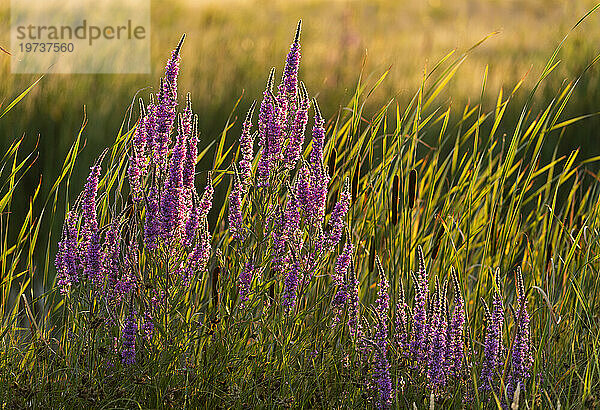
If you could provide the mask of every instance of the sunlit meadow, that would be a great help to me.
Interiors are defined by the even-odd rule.
[[[41,183],[24,191],[21,183],[37,158],[15,140],[3,156],[0,189],[2,281],[0,400],[7,408],[101,407],[116,408],[463,408],[594,408],[600,393],[598,263],[599,238],[597,158],[575,149],[563,155],[556,143],[569,128],[592,118],[587,112],[566,116],[570,100],[585,77],[598,69],[593,55],[574,79],[556,85],[548,99],[537,96],[559,68],[560,38],[544,67],[522,95],[525,79],[497,92],[492,104],[483,104],[489,89],[487,68],[469,102],[451,103],[439,97],[451,94],[451,82],[474,49],[451,51],[429,67],[402,105],[384,87],[389,70],[373,77],[357,71],[358,84],[341,109],[326,112],[322,93],[303,81],[303,64],[312,56],[303,50],[309,27],[286,28],[287,56],[265,67],[256,101],[243,96],[231,103],[239,119],[228,117],[217,140],[202,145],[198,132],[203,119],[195,113],[195,97],[181,85],[180,73],[195,62],[186,58],[189,34],[165,52],[160,82],[141,92],[127,110],[127,122],[94,160],[82,159],[83,134],[76,137],[47,193],[40,194]],[[30,199],[23,219],[16,219],[10,211],[17,194]],[[0,109],[0,121],[26,99],[36,84]],[[383,103],[367,111],[367,100],[377,94]],[[504,117],[507,111],[519,112],[513,119]]]

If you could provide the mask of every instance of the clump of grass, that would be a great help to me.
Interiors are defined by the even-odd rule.
[[[599,329],[592,315],[596,292],[596,185],[586,185],[583,167],[575,164],[577,153],[540,164],[540,153],[549,135],[578,120],[559,120],[576,83],[567,84],[537,117],[526,107],[510,138],[498,136],[504,113],[520,85],[488,112],[482,106],[466,107],[458,124],[450,124],[450,108],[431,108],[464,57],[449,62],[429,89],[424,83],[403,113],[389,101],[369,122],[361,117],[366,86],[360,83],[349,106],[328,123],[297,76],[300,56],[299,27],[276,90],[273,69],[257,111],[257,132],[253,132],[254,104],[243,123],[239,144],[225,148],[228,126],[217,145],[202,195],[196,191],[196,164],[208,151],[197,152],[197,122],[189,98],[178,116],[177,81],[181,44],[171,54],[158,93],[141,105],[137,127],[121,134],[92,167],[82,194],[68,207],[56,261],[56,287],[35,300],[45,314],[34,311],[26,282],[21,285],[22,312],[16,304],[2,328],[2,377],[10,380],[0,392],[15,405],[90,404],[154,407],[179,405],[188,406],[405,407],[436,402],[446,407],[471,406],[567,406],[582,404],[597,388],[597,362],[593,355]],[[6,262],[26,243],[35,250],[35,235],[2,250]],[[226,202],[213,209],[213,190],[229,182]],[[63,175],[68,177],[78,150],[78,142],[65,164]],[[423,146],[423,135],[437,132],[437,146]],[[312,113],[311,140],[305,145],[304,134]],[[27,317],[29,327],[17,327],[17,320]],[[482,135],[482,125],[490,122],[490,135]],[[208,213],[216,214],[214,226],[208,227]],[[4,283],[9,292],[16,278],[11,276]],[[573,332],[573,339],[564,341],[564,331]],[[566,372],[560,366],[565,360],[572,365]],[[556,66],[550,60],[544,78]],[[16,165],[16,149],[8,153]]]

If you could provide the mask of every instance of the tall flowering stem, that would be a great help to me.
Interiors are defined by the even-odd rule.
[[[134,310],[131,310],[129,314],[125,319],[123,328],[122,333],[122,340],[123,338],[121,355],[123,364],[127,365],[131,365],[135,363],[136,359],[136,344],[137,322],[136,318],[137,314]]]
[[[248,112],[245,120],[242,126],[242,132],[239,140],[240,146],[240,159],[238,164],[243,193],[246,194],[252,182],[252,169],[254,137],[251,133],[252,123],[252,117],[256,105],[256,101],[254,101],[251,106]]]
[[[285,149],[284,156],[284,166],[288,169],[294,169],[300,157],[302,147],[304,143],[306,126],[308,122],[309,98],[304,84],[301,82],[300,91],[301,89],[299,107],[295,114],[290,133],[289,142]]]
[[[270,73],[266,88],[263,94],[263,99],[260,107],[258,120],[259,134],[259,146],[263,149],[257,166],[256,183],[257,187],[265,187],[269,185],[270,174],[274,166],[279,147],[278,135],[274,135],[278,130],[274,129],[277,125],[279,115],[276,105],[276,101],[272,94],[275,69],[273,68]]]
[[[504,318],[504,312],[502,298],[500,278],[500,273],[499,268],[495,271],[494,280],[496,288],[494,293],[491,312],[484,303],[486,317],[486,332],[484,346],[484,356],[480,379],[480,391],[485,392],[496,390],[495,381],[499,372],[499,367],[501,363],[501,356],[503,347],[502,338],[502,330]]]
[[[79,282],[78,269],[80,264],[80,260],[77,246],[78,236],[76,223],[77,213],[73,209],[68,212],[63,228],[61,240],[58,245],[58,251],[55,260],[55,264],[57,271],[57,283],[62,294],[66,294],[71,286]]]
[[[530,318],[527,309],[526,293],[524,288],[522,272],[520,267],[518,267],[515,275],[515,279],[517,295],[517,307],[514,318],[515,322],[514,326],[515,334],[511,352],[511,366],[507,388],[508,400],[512,399],[518,386],[524,390],[527,382],[530,377],[531,368],[533,364],[533,358],[531,349],[530,332],[529,326]]]
[[[246,238],[247,233],[243,223],[242,204],[243,189],[236,171],[234,178],[233,186],[229,198],[229,229],[231,236],[235,239],[242,241]]]
[[[447,313],[446,290],[446,284],[440,287],[439,282],[436,277],[436,291],[434,295],[432,314],[431,320],[429,326],[428,366],[428,374],[429,386],[435,394],[440,395],[446,383],[446,351],[447,329]]]
[[[418,263],[418,271],[413,276],[413,280],[415,289],[412,330],[410,346],[411,356],[415,365],[421,365],[426,362],[427,354],[427,345],[428,323],[427,311],[428,295],[428,281],[421,247],[417,247]]]
[[[99,178],[101,169],[99,164],[92,167],[85,186],[82,201],[83,233],[84,259],[84,267],[83,276],[93,284],[96,290],[100,290],[102,283],[102,278],[100,270],[100,262],[101,258],[100,249],[100,233],[98,228],[98,224],[96,210],[96,200]]]
[[[327,247],[331,249],[337,245],[341,238],[344,227],[344,219],[349,209],[351,200],[350,193],[349,178],[345,179],[340,199],[335,205],[328,223],[329,229],[327,240]]]
[[[335,315],[334,319],[335,323],[340,322],[342,311],[346,306],[351,292],[353,292],[352,287],[353,286],[348,277],[348,271],[350,267],[354,247],[351,241],[349,232],[347,230],[347,239],[343,249],[336,262],[333,278],[334,283],[338,288],[333,300],[333,306],[335,311]]]
[[[460,378],[463,370],[465,335],[465,305],[457,275],[452,267],[451,272],[454,294],[454,308],[448,330],[448,341],[447,354],[448,372],[449,376],[456,378]]]
[[[387,409],[391,408],[392,400],[393,396],[389,362],[387,358],[387,343],[388,333],[387,329],[389,317],[389,284],[379,258],[376,256],[376,263],[379,274],[379,285],[378,296],[376,302],[376,313],[377,321],[374,333],[375,353],[375,365],[373,375],[375,385],[377,389],[377,394],[376,407],[379,409]]]
[[[313,106],[315,110],[314,126],[312,132],[312,149],[309,160],[310,168],[310,193],[307,199],[307,212],[313,226],[322,224],[325,213],[325,209],[329,179],[329,175],[325,171],[323,163],[323,152],[325,141],[325,137],[324,120],[319,109],[317,102],[313,99]]]

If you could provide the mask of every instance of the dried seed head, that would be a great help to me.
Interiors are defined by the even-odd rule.
[[[408,194],[409,198],[409,208],[412,208],[411,209],[415,206],[416,202],[417,194],[417,171],[414,169],[412,169],[409,174]]]
[[[392,187],[392,192],[391,215],[391,219],[392,225],[396,226],[398,219],[398,212],[399,190],[399,179],[398,175],[394,175]]]

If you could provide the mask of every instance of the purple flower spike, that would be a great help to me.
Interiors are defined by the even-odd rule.
[[[282,296],[282,305],[286,313],[290,313],[296,304],[297,297],[297,293],[299,281],[300,269],[300,264],[297,255],[293,254],[291,264],[289,265],[287,274],[284,281],[284,292]]]
[[[69,212],[65,221],[61,240],[58,245],[58,251],[55,260],[55,264],[57,271],[58,286],[60,287],[61,294],[67,293],[71,285],[77,283],[79,279],[77,271],[80,263],[77,245],[77,230],[76,223],[77,215],[74,209]]]
[[[187,35],[183,34],[176,48],[172,52],[171,57],[168,61],[165,67],[165,78],[169,84],[172,88],[174,93],[174,97],[176,100],[177,84],[177,80],[179,72],[180,61],[181,57],[180,52],[186,36]]]
[[[356,275],[352,258],[351,257],[348,278],[348,287],[347,285],[349,302],[348,311],[348,326],[352,337],[355,342],[358,342],[362,337],[362,328],[359,316],[359,281]]]
[[[193,206],[188,219],[186,223],[185,232],[185,246],[191,247],[195,239],[198,226],[200,218],[198,207],[194,202]]]
[[[158,103],[154,112],[156,126],[155,129],[155,136],[153,145],[154,149],[154,162],[162,173],[166,162],[167,154],[169,149],[170,137],[176,118],[176,114],[177,100],[172,97],[170,86],[166,80],[161,79],[160,91],[157,98]]]
[[[283,88],[289,101],[293,101],[295,98],[297,93],[298,75],[298,71],[301,57],[300,50],[300,43],[299,43],[301,31],[302,19],[298,23],[294,41],[290,47],[290,51],[287,56],[282,79]]]
[[[212,182],[212,175],[209,171],[207,178],[207,184],[204,191],[199,203],[199,216],[201,219],[207,217],[209,212],[212,207],[212,203],[214,194],[214,188]]]
[[[186,144],[185,162],[183,169],[183,185],[187,191],[193,191],[194,187],[195,170],[198,153],[198,116],[193,115],[190,131],[185,130],[186,125],[184,122],[184,135],[188,134],[185,140]]]
[[[242,207],[242,188],[236,171],[233,187],[229,197],[229,229],[231,236],[235,239],[242,241],[246,238],[246,231],[243,224]]]
[[[207,229],[207,222],[205,218],[203,221],[203,226],[201,230],[201,234],[200,243],[196,245],[192,252],[188,255],[182,277],[184,286],[187,286],[196,273],[205,271],[210,255],[211,248],[210,243],[210,235]]]
[[[312,132],[312,150],[310,156],[310,162],[312,166],[319,167],[317,171],[322,172],[323,157],[323,153],[325,142],[325,133],[324,124],[325,122],[322,116],[316,100],[313,98],[313,106],[315,111],[314,124]]]
[[[439,396],[446,383],[446,351],[447,329],[447,306],[446,295],[447,283],[440,287],[438,279],[436,277],[436,291],[434,296],[431,320],[429,325],[428,368],[428,373],[429,386],[435,394]]]
[[[375,349],[375,356],[374,383],[377,389],[377,394],[376,407],[379,409],[387,409],[391,408],[392,400],[392,387],[390,373],[390,366],[387,357],[387,337],[388,333],[387,328],[389,317],[389,284],[378,256],[376,256],[376,263],[379,273],[380,278],[378,294],[376,302],[377,323],[374,335]]]
[[[335,205],[328,223],[329,227],[329,232],[327,240],[327,247],[330,249],[334,248],[339,243],[344,227],[344,219],[350,206],[351,197],[350,192],[349,180],[347,177],[344,182],[344,186],[341,193],[339,202]]]
[[[245,120],[242,126],[242,132],[240,138],[240,155],[239,166],[240,178],[245,195],[247,192],[252,180],[252,164],[254,153],[253,154],[254,137],[251,133],[252,121],[252,116],[256,105],[256,101],[254,101],[251,106],[248,112]]]
[[[161,234],[163,238],[170,238],[177,234],[177,232],[184,220],[182,213],[183,193],[183,160],[184,156],[183,135],[183,125],[180,119],[179,126],[179,136],[170,158],[170,162],[169,171],[160,204],[161,208],[162,227]]]
[[[426,363],[427,355],[427,341],[428,327],[427,314],[428,292],[428,281],[421,247],[417,247],[418,261],[418,272],[412,275],[415,288],[412,331],[410,346],[410,350],[413,361],[417,366],[421,366]]]
[[[131,310],[129,315],[125,318],[124,325],[122,333],[123,341],[123,348],[121,352],[122,362],[126,365],[131,365],[135,363],[136,352],[135,347],[135,343],[137,328],[136,316],[137,314],[135,311]]]
[[[100,234],[98,228],[96,209],[96,200],[100,170],[99,164],[92,166],[84,189],[82,206],[83,224],[83,244],[85,248],[84,252],[84,265],[83,276],[94,284],[97,290],[102,286],[102,278],[100,270]]]
[[[526,383],[530,377],[531,369],[533,362],[533,358],[531,350],[530,331],[529,327],[530,319],[527,309],[526,293],[523,282],[522,272],[519,266],[516,273],[517,305],[517,310],[514,317],[515,323],[515,335],[511,355],[511,371],[507,385],[507,392],[509,400],[513,397],[518,386],[520,385],[520,389],[525,390]]]
[[[260,107],[258,120],[259,134],[259,145],[262,149],[262,153],[257,166],[257,186],[261,187],[265,187],[269,185],[269,180],[271,169],[276,156],[278,147],[272,145],[274,137],[273,132],[273,128],[274,124],[277,120],[278,114],[276,110],[276,103],[272,93],[274,74],[276,69],[272,68],[270,72],[269,78],[266,89],[263,94],[264,96]]]
[[[336,262],[335,269],[335,274],[333,278],[336,285],[340,286],[344,284],[344,279],[348,270],[352,256],[352,253],[354,248],[348,233],[348,237],[343,249]]]
[[[289,142],[285,149],[284,158],[284,166],[288,169],[293,169],[296,165],[301,155],[301,152],[305,137],[305,131],[308,120],[309,98],[304,84],[301,81],[301,95],[299,108],[296,112],[292,125]]]
[[[105,238],[104,252],[102,256],[102,275],[106,281],[108,293],[113,299],[119,272],[120,238],[120,226],[118,217],[114,217]]]
[[[144,240],[146,247],[150,250],[156,249],[158,242],[157,242],[161,229],[159,209],[159,200],[156,188],[152,186],[147,198],[145,221]]]
[[[486,312],[486,332],[484,346],[484,356],[480,379],[481,380],[480,389],[483,393],[494,390],[494,381],[499,371],[499,367],[501,363],[501,357],[503,349],[502,336],[502,330],[504,317],[499,268],[497,268],[494,277],[496,288],[494,293],[491,313],[484,301],[484,308]]]
[[[297,196],[288,184],[288,197],[284,214],[285,228],[284,226],[285,236],[286,240],[291,244],[295,244],[299,241],[300,229],[300,210]],[[297,186],[296,191],[297,193],[298,187]]]
[[[84,188],[82,203],[83,229],[83,237],[84,241],[89,241],[90,238],[94,231],[98,229],[96,209],[96,199],[101,168],[99,165],[94,165],[91,170]]]
[[[348,271],[351,261],[353,249],[353,245],[350,239],[350,234],[347,230],[347,240],[341,253],[337,259],[333,277],[333,282],[338,288],[337,292],[333,299],[332,304],[335,312],[334,325],[340,322],[343,309],[348,301],[349,293],[349,288],[351,285],[348,281]]]
[[[298,198],[299,204],[305,217],[309,218],[311,210],[311,179],[309,166],[304,160],[304,163],[298,171],[296,185],[296,193]]]
[[[239,294],[241,302],[240,306],[243,308],[245,304],[249,299],[250,289],[251,291],[251,285],[255,268],[252,260],[249,260],[245,265],[242,271],[239,276]]]
[[[457,379],[461,377],[463,369],[465,334],[464,326],[465,324],[465,306],[463,297],[461,293],[459,282],[455,270],[451,267],[451,272],[454,289],[454,310],[451,319],[448,331],[448,342],[447,353],[448,371],[449,375]]]
[[[325,213],[325,209],[329,179],[330,179],[323,166],[323,152],[325,136],[324,122],[317,104],[316,100],[312,100],[315,111],[315,123],[312,132],[312,150],[310,156],[310,196],[308,200],[308,212],[311,218],[311,222],[313,226],[322,223]]]
[[[402,358],[406,359],[409,357],[408,352],[409,348],[408,329],[408,320],[407,316],[408,306],[406,302],[404,288],[400,282],[398,297],[398,303],[396,307],[395,334],[395,339]]]

